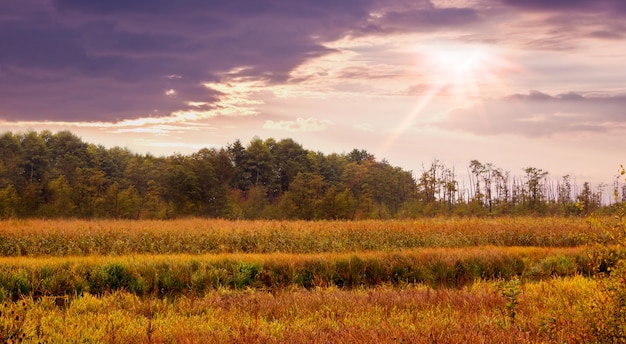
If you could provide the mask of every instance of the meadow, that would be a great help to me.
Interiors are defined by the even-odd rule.
[[[101,342],[106,343],[295,342],[308,343],[389,342],[443,343],[452,342],[598,342],[598,325],[588,319],[601,310],[604,286],[593,277],[597,270],[592,249],[599,243],[610,248],[614,243],[604,227],[580,218],[496,218],[445,218],[387,221],[235,221],[192,219],[161,221],[7,220],[0,223],[0,340],[16,342]]]

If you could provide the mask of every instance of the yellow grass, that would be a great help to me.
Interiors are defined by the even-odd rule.
[[[422,286],[408,286],[402,289],[383,287],[369,289],[341,290],[333,287],[310,290],[294,289],[277,292],[217,290],[199,298],[180,297],[174,300],[158,299],[144,299],[123,292],[99,297],[88,295],[72,300],[60,307],[57,300],[49,298],[38,300],[27,299],[24,308],[24,335],[28,340],[50,342],[157,343],[231,343],[235,342],[256,343],[396,343],[400,342],[423,343],[458,343],[583,342],[590,337],[586,324],[586,315],[591,306],[586,300],[595,293],[594,282],[581,277],[576,277],[525,284],[522,288],[514,320],[507,313],[506,302],[500,282],[480,282],[463,289],[432,289]]]
[[[557,256],[574,256],[584,252],[585,247],[567,247],[563,248],[547,247],[507,247],[485,246],[483,247],[453,248],[426,248],[401,250],[392,252],[386,251],[372,251],[336,253],[291,254],[287,253],[254,254],[238,253],[204,254],[200,255],[182,254],[151,255],[99,256],[34,257],[0,257],[0,266],[17,266],[32,267],[46,265],[50,266],[72,264],[98,265],[108,263],[140,264],[148,262],[152,264],[171,263],[187,263],[193,261],[200,261],[208,263],[213,263],[221,261],[239,261],[249,263],[258,263],[262,264],[272,262],[291,263],[295,264],[313,260],[344,260],[357,256],[362,259],[382,259],[395,256],[411,257],[421,261],[439,260],[449,264],[461,259],[507,256],[517,256],[531,259],[540,258],[552,255]]]
[[[463,219],[454,218],[450,219],[429,219],[398,221],[361,221],[353,222],[331,221],[310,222],[298,221],[237,221],[190,219],[169,221],[125,221],[35,220],[0,221],[0,256],[33,256],[163,254],[199,254],[229,252],[256,253],[306,253],[396,250],[427,247],[516,246],[567,247],[584,245],[596,239],[601,230],[590,226],[584,220],[576,218],[531,218]]]

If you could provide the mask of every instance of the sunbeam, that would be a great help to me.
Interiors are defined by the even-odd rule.
[[[511,64],[492,50],[480,46],[458,45],[451,45],[447,44],[415,48],[418,59],[416,66],[424,75],[429,85],[420,95],[415,105],[411,110],[392,131],[381,147],[381,151],[385,152],[397,139],[414,125],[417,118],[424,114],[425,109],[438,97],[445,97],[450,109],[477,106],[481,111],[482,122],[487,120],[481,100],[490,90],[502,84],[501,75],[514,68]],[[423,122],[440,119],[443,114],[429,114],[423,118]]]

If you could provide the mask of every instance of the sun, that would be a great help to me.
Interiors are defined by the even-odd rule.
[[[411,110],[399,122],[382,146],[381,150],[385,151],[396,139],[414,125],[418,117],[422,116],[422,122],[435,121],[446,115],[446,111],[427,112],[428,107],[433,103],[443,104],[450,109],[476,107],[483,110],[482,99],[495,96],[501,93],[505,86],[505,75],[519,68],[495,48],[483,45],[448,41],[422,41],[409,47],[410,52],[415,61],[411,73],[412,88],[416,89],[415,93],[409,94],[417,100]]]
[[[433,46],[427,49],[420,54],[423,71],[434,87],[437,87],[449,94],[453,94],[468,98],[477,96],[480,91],[480,86],[486,84],[493,75],[492,67],[494,62],[494,58],[486,48],[478,46],[460,45],[444,45],[442,46]]]
[[[484,68],[484,64],[487,56],[483,50],[475,48],[440,48],[429,52],[427,58],[427,62],[435,68],[434,72],[443,75],[452,80],[461,79],[466,79],[470,77],[474,77],[480,70]]]

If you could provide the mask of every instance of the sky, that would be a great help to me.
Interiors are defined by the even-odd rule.
[[[435,159],[465,172],[470,160],[491,163],[520,176],[526,167],[542,168],[555,178],[568,174],[580,181],[612,183],[620,164],[626,162],[626,0],[183,0],[1,0],[0,5],[0,132],[51,131],[70,130],[87,142],[155,155],[190,154],[204,147],[221,148],[239,139],[245,145],[253,138],[292,138],[308,150],[342,154],[358,148],[417,174]]]

